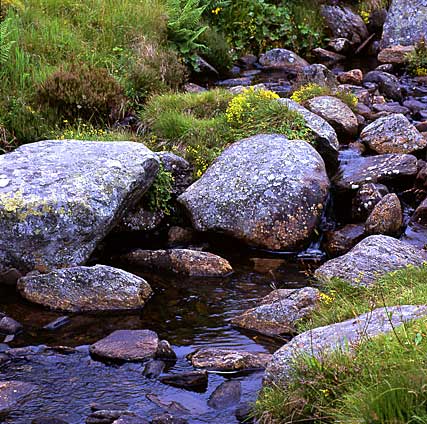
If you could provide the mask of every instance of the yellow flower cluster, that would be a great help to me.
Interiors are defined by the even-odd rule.
[[[335,298],[335,291],[333,290],[331,290],[329,294],[327,294],[323,292],[320,293],[320,301],[325,304],[328,305],[329,305],[334,302]]]
[[[230,102],[227,108],[226,113],[226,118],[228,123],[235,124],[243,124],[243,118],[246,112],[254,110],[254,106],[258,101],[267,100],[272,100],[280,98],[277,94],[271,91],[262,89],[256,89],[253,87],[248,88],[244,89],[242,93],[234,97]]]
[[[218,15],[219,13],[222,9],[223,8],[218,7],[216,8],[211,10],[212,14]]]
[[[297,90],[293,92],[293,93],[290,98],[296,102],[301,103],[311,98],[318,96],[327,94],[327,90],[326,88],[314,83],[310,83],[301,87]]]

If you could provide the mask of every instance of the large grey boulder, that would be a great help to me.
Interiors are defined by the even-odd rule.
[[[273,357],[266,370],[265,377],[265,382],[286,385],[292,373],[292,368],[297,358],[304,354],[313,356],[321,360],[326,355],[336,350],[348,351],[359,343],[375,336],[387,333],[407,322],[427,315],[427,306],[423,305],[419,306],[405,305],[380,308],[346,321],[313,329],[299,335],[274,353]]]
[[[30,383],[18,381],[0,381],[0,418],[6,415],[24,400],[29,395],[37,389],[36,385]]]
[[[346,38],[353,44],[359,44],[368,38],[369,34],[366,25],[360,16],[355,13],[348,7],[334,6],[322,6],[321,11],[322,14],[325,19],[327,25],[331,31],[334,38]]]
[[[152,293],[151,287],[144,279],[123,270],[103,265],[97,265],[92,267],[77,266],[53,271],[47,274],[31,275],[21,278],[18,282],[18,289],[22,296],[32,302],[57,310],[72,312],[105,311],[120,310],[130,310],[142,308]]]
[[[221,154],[202,177],[186,190],[178,199],[186,208],[190,216],[194,227],[199,231],[214,231],[226,233],[251,245],[275,250],[296,249],[308,241],[319,220],[328,193],[329,183],[323,160],[313,147],[301,140],[288,140],[285,136],[272,134],[254,136],[234,143]]]
[[[427,140],[421,134],[409,121],[403,114],[393,114],[387,116],[381,117],[376,120],[363,129],[360,136],[363,142],[369,146],[373,150],[380,154],[393,153],[411,153],[418,150],[424,149],[427,145]]]
[[[276,289],[267,296],[260,300],[257,306],[247,310],[235,317],[231,319],[231,323],[237,327],[261,333],[270,336],[277,336],[287,334],[292,334],[296,332],[296,325],[297,321],[309,316],[318,304],[320,297],[320,293],[317,289],[310,287],[306,287],[301,289]]]
[[[427,252],[418,249],[404,242],[388,236],[382,235],[374,235],[364,239],[346,254],[337,258],[327,261],[315,271],[315,276],[318,280],[323,281],[333,278],[339,278],[357,286],[366,286],[372,284],[381,276],[389,272],[404,268],[409,265],[420,266],[427,261]]]
[[[290,109],[301,114],[304,119],[307,126],[312,132],[314,137],[315,147],[325,161],[327,167],[336,168],[338,161],[339,142],[335,130],[326,120],[307,109],[298,103],[288,98],[282,98],[277,100]]]
[[[383,29],[381,43],[381,47],[384,48],[395,45],[402,45],[404,46],[413,45],[426,35],[427,31],[427,0],[392,0]]]
[[[358,122],[355,115],[348,105],[336,97],[330,96],[318,96],[307,101],[307,107],[314,113],[326,120],[337,132],[339,134],[349,137],[355,137],[358,132]]]
[[[159,159],[142,144],[131,142],[105,142],[66,140],[56,141],[49,140],[22,146],[13,152],[0,156],[0,262],[3,269],[14,267],[25,272],[36,268],[42,271],[85,263],[97,245],[111,230],[126,210],[139,200],[154,180],[159,167]]]
[[[304,67],[309,65],[309,63],[295,53],[289,50],[281,48],[277,48],[270,50],[260,56],[259,62],[263,67],[271,69],[277,69],[300,70]]]

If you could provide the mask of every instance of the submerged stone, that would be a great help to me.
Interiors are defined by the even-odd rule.
[[[18,381],[0,381],[0,418],[6,415],[10,412],[22,402],[26,397],[37,389],[36,385],[30,383]]]

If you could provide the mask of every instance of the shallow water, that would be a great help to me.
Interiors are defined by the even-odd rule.
[[[174,373],[193,370],[185,355],[201,347],[225,347],[260,352],[272,352],[282,345],[283,341],[265,338],[252,334],[245,334],[231,327],[229,321],[232,316],[250,307],[261,297],[267,294],[275,287],[301,287],[307,280],[305,269],[280,258],[237,257],[231,260],[236,272],[227,279],[188,279],[165,275],[160,276],[147,273],[138,273],[148,280],[156,293],[141,312],[93,315],[72,315],[68,324],[54,331],[43,330],[43,326],[62,315],[27,303],[18,297],[14,291],[2,289],[0,293],[0,309],[24,324],[25,331],[11,343],[11,347],[47,345],[79,347],[75,353],[63,354],[48,350],[43,353],[31,354],[26,353],[12,363],[0,368],[0,380],[14,379],[36,383],[40,390],[20,408],[9,415],[5,423],[27,424],[37,416],[59,416],[71,424],[83,423],[90,412],[89,403],[125,404],[126,409],[137,412],[147,418],[168,409],[167,404],[173,400],[189,410],[181,415],[193,423],[237,423],[234,415],[236,406],[219,411],[207,407],[207,400],[214,389],[227,378],[236,378],[242,382],[242,401],[254,401],[261,386],[262,372],[243,374],[224,374],[210,373],[208,390],[203,393],[196,393],[164,385],[158,381],[142,377],[143,364],[108,365],[90,359],[86,349],[88,345],[118,329],[152,329],[171,343],[178,357],[177,362],[167,372]],[[146,395],[158,396],[158,402],[150,401]]]

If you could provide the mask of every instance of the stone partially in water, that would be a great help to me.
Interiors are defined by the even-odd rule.
[[[257,306],[245,311],[231,320],[232,324],[238,327],[258,332],[270,336],[276,336],[284,334],[293,334],[296,330],[295,325],[297,321],[310,315],[310,314],[319,302],[319,292],[316,288],[307,287],[300,289],[281,289],[275,290],[261,300]]]
[[[0,261],[2,270],[14,267],[21,271],[29,271],[36,268],[42,271],[82,264],[86,262],[98,244],[110,231],[122,216],[123,212],[139,200],[152,183],[159,168],[159,159],[141,143],[127,142],[106,142],[67,140],[55,141],[49,140],[24,145],[12,152],[0,157],[1,172],[11,180],[10,184],[0,188]]]
[[[215,409],[227,408],[228,407],[238,403],[241,397],[241,385],[240,381],[225,381],[218,386],[211,395],[208,401],[208,406]]]
[[[98,341],[90,346],[90,354],[96,358],[114,361],[124,361],[139,362],[158,357],[159,338],[157,334],[150,330],[116,330],[108,336]]]
[[[325,233],[325,248],[328,254],[333,257],[342,255],[346,253],[358,243],[362,240],[365,234],[365,226],[362,224],[349,224],[341,228],[333,231],[329,231]]]
[[[359,285],[363,286],[370,285],[383,275],[389,272],[404,268],[408,265],[420,266],[427,261],[427,253],[404,242],[388,236],[380,235],[375,235],[366,238],[360,242],[348,253],[340,257],[327,261],[315,271],[315,277],[321,281],[327,280],[333,278],[340,278],[354,285]]]
[[[368,183],[362,185],[358,190],[355,196],[352,201],[352,219],[358,221],[365,221],[370,214],[373,210],[375,206],[385,195],[389,193],[388,189],[385,185],[379,184]]]
[[[390,193],[383,197],[377,204],[369,216],[365,224],[366,233],[371,234],[398,235],[401,229],[403,222],[403,215],[400,201],[396,194]]]
[[[121,259],[131,265],[149,269],[160,270],[185,275],[192,277],[223,277],[228,275],[234,271],[228,261],[212,253],[194,250],[184,249],[156,250],[143,250],[139,249],[122,256]]]
[[[371,71],[366,74],[363,81],[365,83],[376,83],[381,94],[391,99],[398,101],[402,101],[402,90],[399,81],[396,76],[393,75],[386,72],[379,71]]]
[[[183,388],[189,390],[206,390],[208,383],[208,375],[207,371],[194,371],[190,372],[177,374],[171,374],[161,377],[160,380],[163,384],[166,384],[174,387]]]
[[[289,378],[294,360],[298,355],[305,354],[312,355],[320,360],[323,355],[339,349],[346,351],[366,339],[372,337],[389,332],[408,321],[427,316],[427,305],[417,306],[407,305],[405,306],[395,306],[384,308],[379,308],[346,321],[313,329],[296,336],[287,344],[274,353],[273,357],[266,370],[265,382],[286,385]]]
[[[29,275],[20,279],[18,283],[18,289],[22,296],[32,302],[58,310],[75,312],[126,310],[141,309],[152,293],[151,287],[144,279],[123,270],[103,265],[97,265],[93,267],[75,267],[57,270],[51,272],[47,274]]]
[[[18,381],[0,381],[0,417],[7,415],[7,414],[21,403],[26,397],[37,389],[37,386],[29,383]]]
[[[188,356],[193,366],[199,368],[204,368],[209,370],[224,371],[239,371],[257,369],[263,369],[271,358],[271,354],[263,353],[258,353],[218,348],[202,348]]]
[[[295,250],[308,242],[320,218],[329,191],[329,182],[323,160],[313,147],[301,140],[289,140],[281,135],[258,135],[234,143],[225,150],[208,169],[204,175],[184,192],[178,199],[188,211],[195,229],[199,231],[211,231],[225,233],[243,241],[250,245],[275,250]]]

